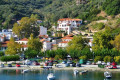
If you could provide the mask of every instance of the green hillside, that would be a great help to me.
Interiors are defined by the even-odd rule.
[[[75,18],[80,18],[84,20],[87,20],[87,22],[95,21],[97,20],[104,19],[104,18],[100,16],[98,17],[95,16],[99,13],[100,13],[101,10],[104,10],[108,15],[112,15],[112,16],[116,15],[120,13],[120,1],[118,0],[86,0],[86,3],[82,4],[76,5],[76,0],[0,0],[0,27],[3,28],[12,28],[14,22],[21,19],[23,17],[28,16],[28,17],[32,14],[36,14],[40,17],[37,18],[40,19],[44,21],[44,25],[47,27],[51,27],[52,24],[56,23],[56,21],[60,18],[68,18],[66,17]]]

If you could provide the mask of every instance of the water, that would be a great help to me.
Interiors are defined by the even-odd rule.
[[[104,72],[92,71],[88,71],[88,72],[87,74],[74,76],[73,73],[73,71],[71,70],[41,70],[41,71],[39,70],[31,71],[27,73],[22,74],[21,71],[22,70],[0,70],[0,80],[47,80],[47,76],[50,72],[54,73],[55,77],[56,75],[56,80],[104,80]],[[118,72],[114,73],[116,72],[112,73],[112,79],[108,79],[111,80],[120,80],[120,72]]]

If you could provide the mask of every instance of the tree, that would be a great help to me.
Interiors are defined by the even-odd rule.
[[[94,51],[95,50],[105,48],[112,49],[110,48],[114,48],[113,47],[110,42],[113,38],[113,36],[111,34],[111,29],[104,29],[106,30],[95,33],[95,35],[93,37],[93,44],[96,45],[92,47]]]
[[[24,17],[18,22],[20,23],[15,23],[13,27],[13,32],[19,36],[20,38],[27,37],[27,38],[31,36],[30,35],[32,32],[34,36],[38,36],[39,32],[39,27],[37,25],[37,21],[36,23],[37,19],[35,15],[34,17],[33,14],[30,18],[28,17]]]
[[[40,38],[35,38],[34,39],[33,34],[31,34],[29,39],[28,40],[28,48],[35,50],[39,52],[40,52],[41,48],[42,48],[42,44],[39,39]]]
[[[72,42],[71,40],[68,44],[67,50],[68,52],[72,49],[73,50],[81,50],[86,47],[86,45],[84,39],[80,36],[74,36],[74,39],[73,37]]]
[[[104,62],[107,63],[107,62],[111,62],[112,57],[110,56],[105,56],[104,58]]]
[[[6,55],[15,55],[19,53],[21,53],[21,47],[22,49],[21,44],[19,44],[15,42],[13,37],[11,37],[10,41],[7,45],[8,47],[6,51],[5,52]]]
[[[37,57],[37,56],[39,52],[35,51],[37,50],[30,49],[28,48],[25,52],[26,59],[27,58],[33,58]]]
[[[120,34],[116,36],[114,41],[113,39],[111,42],[111,44],[118,50],[120,50]]]
[[[87,47],[85,40],[80,36],[74,36],[74,38],[72,39],[73,40],[68,43],[68,47],[66,48],[68,52],[71,56],[75,58],[76,56],[78,59],[79,56],[77,54],[78,52],[86,47]]]
[[[120,13],[120,7],[119,9],[120,5],[120,1],[118,0],[106,0],[102,7],[103,9],[104,10],[105,10],[108,15],[116,15]]]

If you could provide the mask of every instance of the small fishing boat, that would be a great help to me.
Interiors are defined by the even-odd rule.
[[[76,75],[80,72],[79,71],[75,69],[73,72],[74,72],[74,75]]]
[[[28,69],[26,69],[22,71],[22,73],[26,73],[30,70]]]
[[[106,71],[105,73],[104,71],[104,76],[108,79],[109,79],[113,76],[112,75],[110,72]]]
[[[86,70],[84,70],[80,72],[81,75],[87,73],[89,71]]]
[[[55,75],[54,77],[53,73],[49,73],[51,74],[48,74],[47,79],[50,80],[55,80]]]

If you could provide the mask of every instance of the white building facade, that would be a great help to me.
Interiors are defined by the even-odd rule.
[[[82,20],[80,19],[74,19],[66,18],[62,18],[64,19],[59,19],[58,21],[58,25],[57,30],[60,31],[64,31],[68,33],[66,34],[70,34],[72,30],[72,29],[80,27],[81,23],[82,25]]]
[[[40,31],[39,35],[47,35],[47,28],[43,27],[44,26],[40,26]]]

